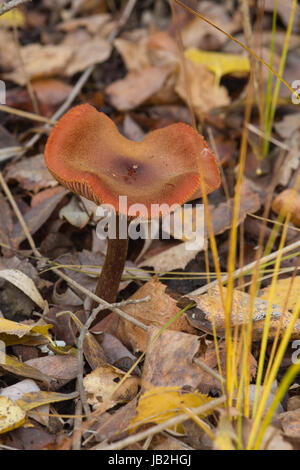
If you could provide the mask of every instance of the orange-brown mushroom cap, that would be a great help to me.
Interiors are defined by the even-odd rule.
[[[136,203],[145,205],[145,211],[140,211],[141,216],[150,218],[153,204],[181,205],[195,194],[199,197],[199,189],[201,185],[200,172],[203,168],[206,193],[210,193],[220,185],[220,176],[215,157],[202,136],[195,132],[193,128],[183,123],[178,123],[150,132],[141,142],[133,142],[121,135],[112,120],[88,104],[84,104],[75,107],[63,116],[51,132],[45,148],[45,161],[49,170],[58,181],[73,192],[83,196],[99,204],[109,204],[115,207],[116,211],[124,211],[119,205],[119,196],[127,196],[127,208]],[[162,212],[168,212],[165,208]]]

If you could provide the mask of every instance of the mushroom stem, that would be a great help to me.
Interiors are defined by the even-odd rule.
[[[128,246],[128,235],[126,239],[119,239],[119,220],[120,216],[117,216],[116,239],[109,238],[106,256],[98,281],[95,294],[99,297],[110,303],[114,303],[117,297],[119,286],[126,261]],[[110,311],[106,309],[99,312],[99,314],[96,319],[96,323],[106,317],[109,312]],[[99,305],[93,305],[93,309]]]

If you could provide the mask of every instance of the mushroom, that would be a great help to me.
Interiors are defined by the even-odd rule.
[[[180,205],[187,201],[201,196],[201,181],[200,172],[203,168],[205,189],[206,193],[214,191],[220,184],[220,175],[214,154],[202,136],[191,127],[183,123],[178,123],[150,132],[141,142],[133,142],[121,135],[113,121],[106,115],[86,103],[73,108],[62,117],[51,132],[45,148],[45,163],[56,180],[71,191],[93,201],[97,204],[111,204],[120,216],[130,217],[130,209],[132,205],[139,204],[139,215],[144,218],[157,217],[172,210],[172,205],[176,204]],[[116,239],[109,239],[106,257],[96,288],[96,295],[111,303],[116,300],[119,286],[127,255],[128,239],[121,239],[117,234]],[[127,207],[120,204],[120,196],[127,196]],[[163,208],[158,207],[164,204]]]

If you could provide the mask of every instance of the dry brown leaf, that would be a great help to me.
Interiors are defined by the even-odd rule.
[[[166,286],[154,278],[142,286],[130,299],[137,299],[151,296],[148,302],[137,304],[129,304],[122,309],[128,314],[146,325],[150,325],[161,328],[177,315],[180,309],[177,305],[177,302],[166,293]],[[130,347],[134,352],[139,351],[145,351],[147,340],[147,333],[140,328],[120,317],[117,333],[120,337],[122,342]],[[191,333],[195,330],[187,323],[185,316],[185,312],[169,326],[169,330],[174,330],[185,331]]]
[[[103,33],[103,27],[110,21],[111,17],[109,14],[105,13],[106,14],[95,14],[92,16],[83,17],[79,18],[74,18],[70,20],[65,21],[59,24],[57,28],[60,31],[67,32],[71,32],[77,29],[82,27],[86,28],[89,33],[92,34]]]
[[[65,189],[60,187],[60,191],[55,191],[52,197],[46,199],[40,204],[32,208],[25,214],[24,218],[28,228],[31,234],[34,234],[46,221],[49,218],[56,207],[61,201],[67,193]],[[13,242],[19,247],[20,243],[26,239],[26,235],[25,235],[21,225],[18,222],[14,227],[12,238]]]
[[[126,39],[118,38],[114,42],[115,47],[122,57],[128,72],[135,72],[140,71],[147,67],[151,65],[149,59],[147,55],[147,49],[145,44],[141,42],[134,42]]]
[[[54,379],[69,381],[73,379],[77,376],[78,372],[78,363],[77,358],[70,355],[50,355],[48,356],[40,357],[28,360],[26,364],[36,369]]]
[[[199,367],[192,362],[199,349],[199,337],[195,335],[169,330],[163,331],[158,338],[154,340],[160,330],[151,326],[148,331],[146,356],[143,370],[142,383],[142,387],[144,391],[156,387],[174,387],[178,386],[192,391],[198,388],[200,378]]]
[[[9,66],[14,70],[12,72],[4,74],[4,78],[22,86],[26,84],[26,76],[30,79],[35,79],[43,77],[49,77],[55,75],[62,75],[64,72],[67,64],[73,56],[73,51],[70,47],[63,45],[42,45],[35,43],[37,44],[30,44],[19,48],[19,52],[15,50],[10,58]],[[22,63],[18,60],[20,52],[22,59]],[[25,68],[26,75],[24,72]]]
[[[71,58],[68,62],[63,72],[63,76],[72,76],[77,73],[84,70],[90,66],[106,61],[109,57],[112,50],[112,46],[107,40],[97,36],[92,38],[90,35],[84,35],[84,39],[80,35],[78,40],[78,34],[76,32],[68,35],[61,47],[70,47],[73,53]],[[81,30],[79,33],[83,33]]]
[[[106,88],[106,93],[108,96],[110,103],[116,108],[121,111],[127,111],[136,108],[150,98],[162,88],[170,72],[168,68],[147,67],[140,71],[135,73],[129,73],[125,78],[114,82]]]
[[[184,269],[190,261],[194,259],[201,249],[193,250],[187,249],[189,242],[184,242],[186,243],[181,243],[162,252],[156,255],[150,257],[146,259],[137,266],[140,267],[153,267],[156,273],[160,273],[169,272],[176,269]],[[205,245],[203,245],[203,249]]]
[[[99,344],[97,340],[92,334],[88,332],[85,336],[83,344],[83,351],[85,358],[92,370],[97,369],[98,367],[106,365],[107,363],[102,345]]]
[[[0,205],[1,209],[0,214],[0,243],[10,246],[13,248],[14,246],[12,245],[11,236],[13,228],[13,222],[12,213],[10,207],[8,203],[0,191]]]
[[[86,390],[88,403],[93,406],[94,409],[99,409],[103,412],[119,403],[123,403],[131,400],[137,395],[139,380],[135,377],[128,377],[122,385],[115,391],[118,382],[122,379],[125,374],[126,373],[110,365],[104,365],[99,367],[89,374],[84,377],[83,381],[85,390]]]
[[[215,392],[216,390],[221,391],[221,384],[219,380],[213,377],[209,374],[205,372],[199,367],[199,389],[202,393],[206,393]],[[218,359],[214,343],[211,342],[203,354],[196,357],[202,362],[212,369],[217,373],[220,374],[218,363]],[[226,346],[224,342],[220,342],[218,345],[219,362],[221,370],[221,374],[223,378],[226,377],[226,358],[227,360]],[[257,363],[254,357],[250,354],[250,375],[251,379],[255,377],[256,371]],[[240,364],[238,353],[239,348],[237,345],[236,351],[237,359],[237,363]],[[240,378],[240,373],[239,366],[237,366],[237,374]]]
[[[181,32],[183,43],[185,47],[198,47],[208,50],[218,50],[227,40],[226,36],[221,32],[212,27],[207,23],[198,18],[193,16],[186,26],[182,28]],[[232,19],[223,3],[220,4],[213,2],[202,0],[198,5],[199,11],[203,16],[218,25],[223,27],[228,33],[233,33],[241,28],[241,24],[239,17]]]
[[[124,432],[129,425],[132,419],[136,413],[137,399],[136,397],[127,404],[115,411],[113,415],[104,412],[105,418],[103,421],[99,421],[96,430],[95,438],[98,442],[102,442],[103,440],[108,439],[112,441],[117,440],[124,437]]]
[[[199,295],[187,295],[188,300],[194,300],[198,306],[187,312],[187,317],[192,326],[208,333],[212,334],[213,330],[212,323],[214,321],[216,329],[217,335],[221,337],[225,337],[225,317],[219,287],[214,287],[207,294]],[[250,295],[239,290],[235,289],[233,295],[231,317],[231,327],[247,323],[249,316]],[[254,302],[252,336],[254,341],[260,341],[264,330],[265,318],[268,308],[268,302],[257,297]],[[277,330],[282,312],[281,308],[275,304],[272,305],[269,333],[269,339],[274,338]],[[282,322],[280,333],[282,335],[288,326],[291,319],[291,314],[287,311]],[[296,339],[300,337],[300,320],[296,320],[291,339]],[[223,286],[224,297],[226,300],[227,289]]]
[[[233,197],[232,199],[222,203],[214,207],[210,207],[210,214],[213,226],[213,230],[215,235],[220,234],[232,227],[232,222],[234,203],[235,201]],[[239,211],[237,225],[244,221],[248,213],[254,213],[258,211],[261,206],[261,202],[258,193],[254,193],[249,186],[248,180],[244,179],[242,186]],[[206,224],[206,232],[208,237],[208,228]]]
[[[276,214],[280,214],[285,217],[290,213],[291,221],[296,227],[300,227],[300,194],[292,189],[286,189],[274,198],[272,205],[272,209]]]
[[[21,187],[24,189],[35,192],[35,193],[44,188],[57,186],[56,180],[52,177],[47,168],[44,161],[43,155],[38,155],[29,158],[25,158],[6,167],[6,180],[9,182],[13,180],[18,181]]]
[[[300,439],[300,410],[299,408],[294,410],[285,412],[277,416],[280,422],[283,432],[286,437],[291,438]]]
[[[204,66],[200,64],[196,65],[189,60],[185,60],[185,69],[181,66],[179,75],[175,90],[182,99],[188,104],[188,97],[186,89],[186,74],[190,87],[191,101],[196,114],[199,119],[203,117],[203,113],[209,113],[212,109],[223,106],[226,106],[231,102],[227,90],[222,86],[217,86],[215,82],[215,75]]]

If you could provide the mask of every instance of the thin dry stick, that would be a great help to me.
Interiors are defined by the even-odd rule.
[[[49,119],[45,117],[32,113],[25,111],[19,110],[9,106],[0,104],[0,111],[7,113],[12,114],[31,120],[38,121],[53,125],[57,122],[52,119]]]
[[[78,399],[76,406],[75,413],[76,417],[74,420],[73,433],[72,446],[72,450],[80,450],[81,448],[81,437],[82,417],[82,403],[81,399]],[[77,379],[76,389],[79,391],[79,383]]]
[[[237,269],[233,274],[233,278],[237,278],[243,274],[245,274],[252,270],[257,265],[257,261],[253,261],[255,262],[250,263],[242,268]],[[216,287],[218,285],[218,281],[214,281],[196,290],[191,292],[190,295],[200,295],[205,293],[212,288]],[[264,257],[259,260],[259,266],[273,260],[278,256],[280,250],[278,250]],[[299,248],[300,246],[300,240],[288,245],[281,250],[281,253],[284,254]],[[223,276],[222,275],[221,279],[222,285],[229,279],[227,274]]]
[[[12,0],[8,2],[7,2],[0,7],[0,16],[13,9],[23,4],[28,2],[32,0]]]
[[[163,423],[161,423],[146,430],[126,438],[120,441],[105,447],[100,448],[101,444],[94,447],[92,450],[119,450],[123,448],[147,438],[164,430],[179,424],[180,423],[187,420],[188,416],[184,413]],[[218,398],[196,408],[191,408],[189,411],[196,415],[203,414],[209,411],[216,408],[221,405],[226,401],[226,397],[224,395]]]

